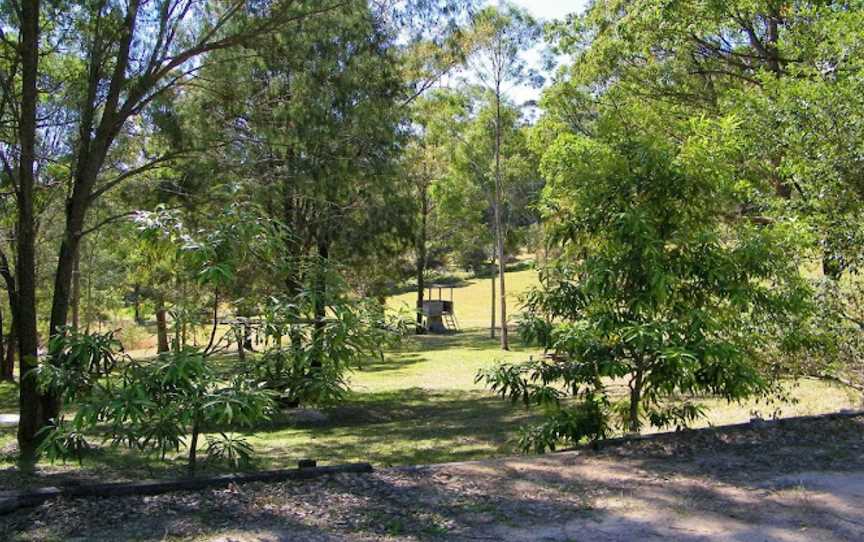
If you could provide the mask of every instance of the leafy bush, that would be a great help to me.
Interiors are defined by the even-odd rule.
[[[346,367],[332,359],[322,363],[320,367],[313,367],[309,349],[293,349],[288,347],[276,346],[265,351],[254,363],[254,372],[256,379],[266,387],[276,393],[281,404],[293,406],[300,404],[326,404],[334,402],[342,398],[348,387],[345,377]]]
[[[230,435],[220,432],[218,437],[210,436],[206,437],[206,448],[208,460],[215,460],[224,462],[236,468],[244,467],[249,464],[253,453],[252,447],[245,439]]]
[[[89,394],[81,396],[77,413],[69,422],[62,420],[49,430],[39,449],[50,459],[77,457],[88,447],[82,435],[92,431],[99,425],[105,426],[103,438],[115,446],[123,445],[139,450],[156,452],[163,458],[169,452],[187,448],[189,471],[195,471],[199,438],[203,432],[230,426],[251,426],[267,419],[273,407],[272,394],[241,374],[223,382],[205,356],[197,349],[187,348],[180,351],[162,354],[155,361],[144,363],[131,361],[121,367],[117,376],[94,384]],[[225,437],[208,442],[208,450],[236,464],[248,459],[251,449],[242,439]]]
[[[577,444],[585,440],[593,442],[606,438],[611,432],[611,425],[604,400],[590,395],[573,407],[565,408],[557,408],[548,412],[545,420],[536,426],[522,429],[518,443],[519,447],[523,450],[543,453],[548,450],[554,451],[559,443]]]
[[[79,397],[90,392],[99,379],[111,373],[119,361],[126,358],[122,344],[115,337],[113,332],[85,334],[68,327],[49,339],[48,348],[51,363],[41,363],[28,377],[36,378],[41,389],[48,391],[68,402],[74,401]]]

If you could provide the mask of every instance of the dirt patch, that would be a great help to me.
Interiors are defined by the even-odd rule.
[[[340,475],[304,483],[253,484],[221,490],[147,497],[56,501],[0,519],[0,540],[201,540],[214,541],[445,540],[638,540],[823,541],[864,540],[864,417],[795,422],[758,428],[686,433],[591,450],[483,461],[380,470],[370,475]]]

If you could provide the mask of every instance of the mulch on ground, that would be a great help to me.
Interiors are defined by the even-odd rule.
[[[342,474],[311,481],[232,486],[226,489],[107,499],[62,499],[0,518],[0,540],[349,540],[702,540],[864,540],[864,417],[799,421],[727,430],[685,432],[605,447],[537,456],[521,456],[474,462],[385,469],[369,474]]]

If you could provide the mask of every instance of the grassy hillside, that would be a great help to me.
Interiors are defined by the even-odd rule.
[[[491,278],[482,279],[472,278],[460,282],[455,285],[453,291],[453,298],[456,317],[462,329],[489,328],[491,313]],[[509,321],[513,324],[513,318],[519,311],[519,302],[521,295],[532,287],[537,285],[538,279],[537,271],[533,269],[525,269],[526,263],[517,266],[518,270],[508,271],[505,276],[507,289]],[[388,298],[388,305],[392,308],[413,311],[416,304],[416,292],[411,291]],[[445,299],[449,299],[450,291],[446,289],[442,292]],[[437,298],[437,290],[433,293]],[[498,295],[496,291],[496,303]]]

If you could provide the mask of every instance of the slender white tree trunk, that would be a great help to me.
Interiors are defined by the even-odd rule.
[[[501,207],[503,198],[500,158],[501,152],[501,101],[500,82],[496,86],[495,98],[496,102],[495,141],[495,179],[494,202],[494,218],[495,224],[499,281],[500,285],[499,290],[501,317],[501,326],[500,343],[502,350],[509,350],[509,340],[507,322],[505,275],[506,262],[504,250],[504,233]]]

